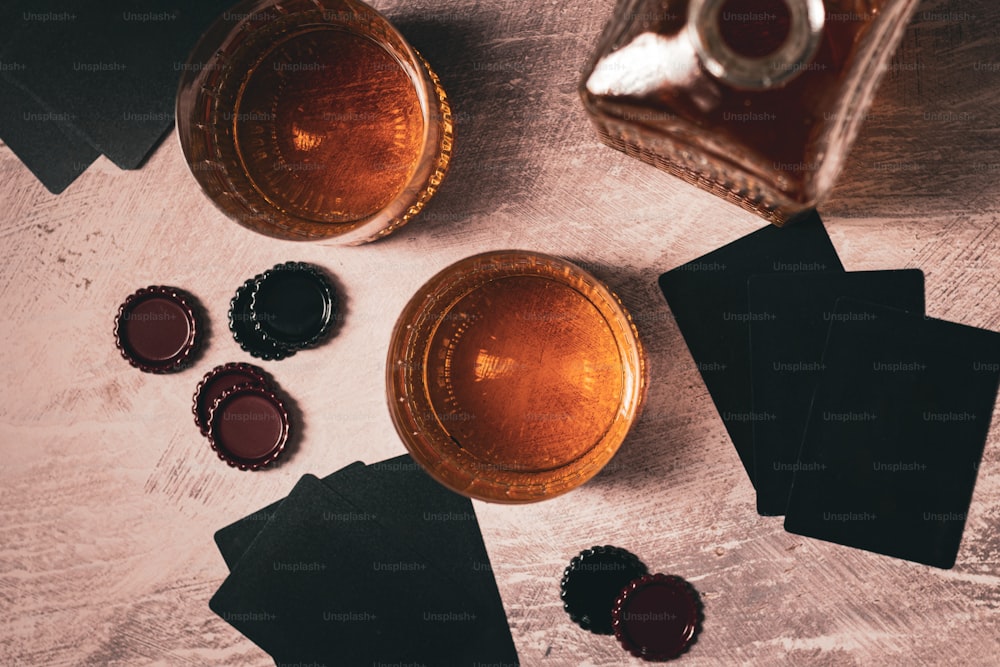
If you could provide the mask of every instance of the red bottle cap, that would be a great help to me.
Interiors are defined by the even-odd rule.
[[[220,459],[241,470],[256,470],[272,463],[283,451],[289,438],[290,424],[287,409],[272,389],[248,384],[240,384],[223,392],[210,408],[208,423],[208,438],[212,449],[216,451]]]
[[[612,608],[612,621],[615,635],[624,648],[633,655],[651,661],[663,661],[675,658],[685,651],[696,637],[700,624],[700,605],[698,595],[688,582],[677,576],[659,574],[647,575],[630,582],[623,590]]]
[[[152,286],[138,290],[128,297],[118,310],[114,328],[116,345],[124,358],[133,366],[145,372],[164,373],[175,371],[183,367],[196,347],[201,327],[194,312],[191,299],[183,291],[173,287],[161,286]]]
[[[214,402],[227,390],[243,384],[266,388],[270,388],[270,383],[262,370],[256,366],[240,362],[234,362],[215,367],[204,376],[197,386],[193,398],[192,410],[196,423],[202,434],[207,436],[209,432],[208,427],[209,413]]]

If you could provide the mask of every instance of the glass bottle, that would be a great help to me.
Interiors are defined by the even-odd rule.
[[[585,71],[579,88],[585,106],[603,142],[676,175],[780,225],[813,207],[831,190],[873,98],[875,90],[917,4],[917,0],[621,0]]]

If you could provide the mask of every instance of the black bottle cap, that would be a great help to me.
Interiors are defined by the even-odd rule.
[[[284,404],[271,388],[242,384],[226,390],[214,402],[209,412],[208,427],[209,443],[220,459],[241,470],[256,470],[272,463],[284,450],[289,438],[290,422],[288,413]]]
[[[561,583],[561,596],[564,607],[572,620],[583,628],[597,634],[613,634],[611,611],[617,597],[629,582],[647,573],[647,568],[635,555],[623,549],[611,546],[595,546],[582,552],[570,562],[564,573]]]
[[[328,280],[318,268],[302,262],[287,262],[278,265],[258,276],[254,283],[251,294],[250,317],[260,338],[277,346],[298,350],[316,345],[330,331],[336,306],[334,291]]]
[[[294,354],[295,350],[276,345],[273,341],[264,340],[256,328],[251,316],[252,291],[254,287],[256,279],[250,279],[238,288],[230,303],[229,316],[229,327],[236,341],[242,349],[255,357],[265,360],[279,360]]]
[[[119,308],[115,321],[114,330],[116,345],[123,357],[133,366],[145,372],[166,373],[181,369],[189,359],[199,341],[201,329],[190,299],[179,289],[166,286],[151,286],[138,290],[127,298]]]
[[[241,384],[270,388],[270,384],[264,372],[256,366],[240,362],[233,362],[217,366],[207,373],[198,384],[193,397],[192,411],[197,425],[203,435],[208,435],[208,421],[211,408],[215,401],[227,390]]]
[[[665,661],[675,658],[687,650],[699,631],[701,622],[701,610],[699,595],[688,582],[677,576],[661,574],[647,575],[629,583],[621,592],[612,610],[614,632],[621,645],[634,656],[651,661]]]

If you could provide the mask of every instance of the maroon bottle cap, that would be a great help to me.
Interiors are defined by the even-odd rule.
[[[208,425],[210,410],[215,401],[227,390],[242,384],[266,388],[270,388],[270,383],[262,370],[256,366],[240,362],[234,362],[217,366],[207,373],[198,384],[193,397],[192,411],[194,415],[195,422],[202,434],[207,436],[209,432]]]
[[[624,648],[634,656],[650,661],[663,661],[675,658],[685,651],[693,641],[700,627],[700,605],[698,595],[688,582],[677,576],[659,574],[647,575],[631,581],[623,590],[612,608],[612,621],[615,635]]]
[[[201,328],[192,306],[192,301],[181,289],[165,286],[151,286],[136,291],[119,307],[114,326],[116,345],[124,358],[133,366],[145,372],[164,373],[175,371],[183,367],[196,347]]]
[[[241,470],[256,470],[272,463],[281,453],[287,444],[290,428],[288,413],[283,403],[271,388],[241,384],[222,392],[210,408],[208,423],[208,438],[211,446],[222,460]]]

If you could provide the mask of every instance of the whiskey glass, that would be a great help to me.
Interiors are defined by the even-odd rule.
[[[387,399],[394,426],[414,459],[442,484],[469,497],[505,504],[541,501],[569,491],[593,477],[612,459],[639,413],[646,391],[646,360],[634,324],[618,297],[587,271],[565,260],[537,253],[511,250],[485,253],[466,258],[438,273],[419,289],[402,312],[393,331],[387,361]]]
[[[450,106],[436,74],[385,17],[359,0],[247,0],[224,13],[203,35],[183,69],[177,97],[176,119],[181,148],[195,178],[216,206],[241,225],[266,235],[289,240],[327,240],[340,244],[359,244],[388,235],[415,217],[440,186],[449,165],[453,136]]]

